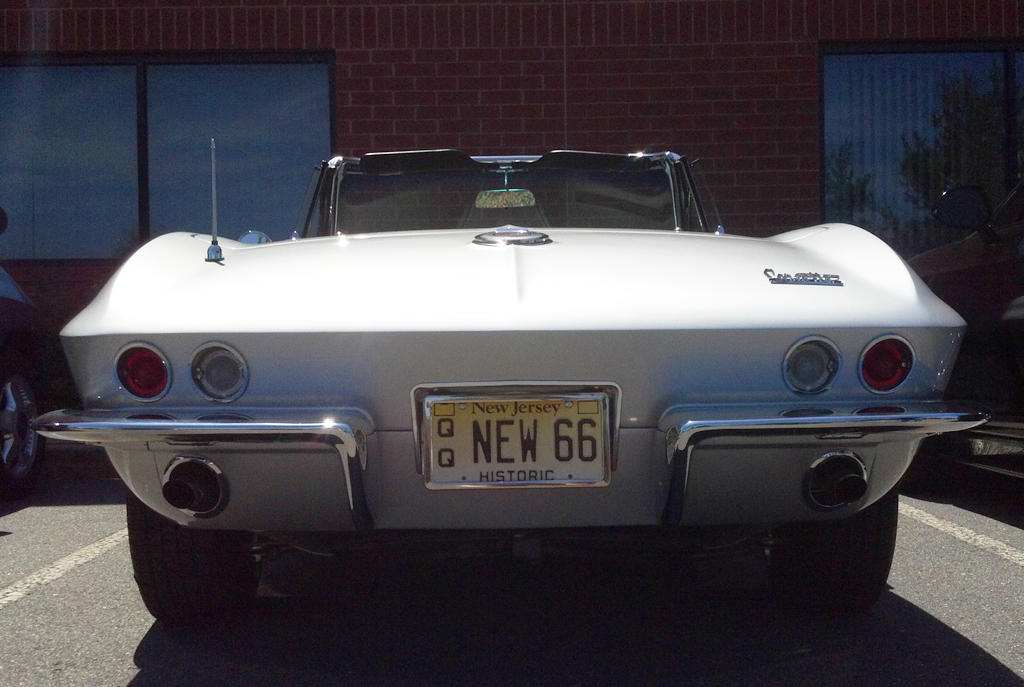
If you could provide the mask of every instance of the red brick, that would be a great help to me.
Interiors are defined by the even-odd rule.
[[[480,133],[480,120],[474,119],[452,118],[438,121],[438,133],[443,134],[453,134],[476,133]]]
[[[372,90],[351,93],[350,104],[357,106],[362,105],[383,106],[392,105],[395,101],[395,95],[392,91]]]
[[[395,65],[396,71],[396,76],[402,76],[420,78],[430,78],[436,75],[438,72],[437,66],[430,63],[407,63]]]
[[[498,51],[501,60],[505,62],[539,62],[545,59],[545,55],[543,49],[534,47],[513,47],[509,48],[503,48]],[[493,59],[493,51],[490,58]]]
[[[631,24],[635,25],[633,16],[628,11],[626,6],[621,3],[607,5],[607,39],[605,45],[617,46],[635,43],[635,30]]]
[[[417,148],[416,137],[412,135],[402,134],[396,134],[392,135],[373,135],[372,140],[373,144],[371,150],[378,151],[387,151],[408,150]]]
[[[727,43],[731,44],[736,42],[736,15],[735,5],[731,2],[716,2],[710,4],[714,9],[712,16],[712,41],[719,43]]]
[[[438,92],[433,90],[421,90],[415,89],[401,92],[401,103],[408,106],[427,106],[432,107],[437,105]]]
[[[347,50],[335,50],[334,53],[339,64],[354,65],[369,64],[372,60],[373,51],[369,50],[345,49]]]
[[[535,46],[557,46],[561,51],[562,39],[562,6],[553,4],[537,5],[535,20],[536,33]]]
[[[945,37],[954,36],[973,36],[975,31],[973,15],[961,0],[946,0],[947,4],[947,21]]]
[[[413,90],[416,82],[413,77],[375,77],[373,80],[373,89],[376,90],[391,92],[404,92]]]
[[[191,8],[184,10],[181,18],[183,23],[184,39],[189,50],[195,50],[205,45],[202,30],[202,20],[200,11]]]
[[[397,66],[391,63],[371,63],[342,61],[345,66],[349,76],[356,78],[376,78],[391,77],[395,75]]]
[[[412,120],[397,120],[394,122],[396,130],[404,133],[417,134],[436,134],[438,130],[437,120],[426,120],[414,119]]]
[[[523,22],[523,5],[509,5],[507,9],[506,40],[506,45],[520,47],[525,45]]]
[[[821,38],[821,17],[822,13],[821,4],[816,2],[811,2],[804,5],[801,12],[802,20],[802,25],[795,37],[804,40],[815,40]],[[899,2],[903,0],[893,0]]]
[[[416,8],[418,18],[411,23],[416,26],[418,36],[415,45],[425,48],[448,47],[446,46],[437,46],[436,41],[436,15],[434,6],[425,6],[421,5]]]
[[[439,6],[437,10],[436,29],[436,44],[440,47],[465,47],[461,19],[461,8],[449,6]]]
[[[479,104],[479,96],[478,92],[458,89],[450,89],[436,92],[436,102],[439,104],[449,104],[462,106]]]
[[[524,97],[528,103],[537,106],[541,106],[556,105],[561,106],[564,102],[564,94],[562,88],[554,89],[550,89],[544,88],[544,89],[524,91]]]
[[[413,62],[417,57],[416,51],[409,49],[374,49],[367,52],[369,56],[369,60],[374,63],[393,64],[399,64]]]
[[[395,129],[395,120],[380,118],[375,115],[372,119],[359,122],[353,122],[353,130],[361,133],[377,135],[394,133]]]
[[[459,117],[466,119],[474,119],[485,120],[499,117],[501,111],[499,106],[495,104],[482,104],[480,105],[463,105],[459,107]]]
[[[485,105],[496,105],[519,104],[524,102],[523,92],[519,91],[492,90],[494,91],[485,91],[481,93],[481,103]]]
[[[538,11],[536,5],[524,5],[520,7],[520,45],[527,47],[538,47],[538,34],[537,19]]]
[[[379,150],[374,144],[374,136],[364,134],[357,132],[338,136],[338,141],[334,154],[352,157],[357,157],[369,152],[373,152]]]
[[[408,7],[400,6],[402,7],[390,7],[386,8],[387,14],[383,15],[387,24],[389,35],[389,39],[388,44],[395,49],[410,49],[407,32],[408,14]]]
[[[381,105],[374,109],[374,119],[391,122],[402,119],[413,119],[417,111],[401,98],[397,98],[392,105]]]
[[[313,16],[315,12],[312,8],[300,7],[288,7],[278,11],[278,29],[279,37],[283,36],[286,41],[286,48],[294,50],[308,50],[315,39],[316,32],[315,17],[312,26],[312,31],[310,31],[310,25],[307,19],[307,15]]]
[[[83,11],[71,11],[64,13],[67,19],[65,27],[66,28],[65,39],[62,46],[67,50],[75,52],[87,50],[86,39],[87,34]],[[18,39],[16,45],[18,50],[29,50],[30,46],[27,43],[31,28],[30,19],[26,14],[18,16]]]
[[[780,4],[781,0],[763,0],[759,5],[761,24],[761,39],[778,40],[782,38],[780,34],[782,22],[780,15]]]
[[[335,48],[343,50],[360,50],[368,48],[362,43],[362,7],[344,6],[337,9],[334,16],[335,34]]]
[[[522,64],[522,73],[527,76],[535,76],[533,77],[556,75],[561,76],[563,72],[564,68],[560,61],[540,61],[536,62],[527,62]]]
[[[459,116],[459,108],[452,105],[446,105],[442,106],[419,106],[414,109],[414,117],[418,120],[432,120],[451,119]]]
[[[1015,36],[1020,35],[1022,31],[1021,22],[1022,16],[1020,3],[1002,3],[1002,10],[1004,14],[1003,24],[1001,31],[1001,36]]]

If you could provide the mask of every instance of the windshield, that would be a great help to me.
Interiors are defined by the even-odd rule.
[[[675,228],[672,185],[667,166],[620,170],[587,170],[556,168],[531,169],[529,164],[503,167],[498,165],[484,169],[422,171],[394,174],[365,174],[347,171],[339,177],[335,231],[348,234],[377,232],[497,227],[509,224],[530,228],[619,228],[671,230]]]

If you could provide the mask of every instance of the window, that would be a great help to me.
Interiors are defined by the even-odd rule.
[[[823,203],[825,220],[854,222],[876,233],[907,257],[963,236],[961,231],[935,225],[929,212],[942,191],[957,185],[980,185],[992,203],[998,203],[1016,181],[1017,168],[1016,140],[1020,140],[1017,101],[1022,90],[1009,76],[1019,72],[1013,51],[825,54],[822,59],[824,136],[823,155]]]
[[[122,259],[150,236],[177,230],[209,233],[211,222],[210,139],[217,139],[218,225],[222,235],[233,238],[254,229],[280,240],[290,235],[310,171],[331,153],[330,56],[319,56],[298,62],[264,61],[219,64],[198,56],[193,63],[171,63],[153,58],[130,58],[129,63],[8,65],[0,67],[0,204],[10,216],[9,229],[0,239],[0,259]]]
[[[250,230],[262,231],[276,241],[290,237],[310,173],[330,153],[328,80],[327,65],[283,65],[151,66],[148,75],[149,163],[151,230],[153,235],[179,230],[209,233],[212,218],[210,140],[216,139],[218,227],[224,237],[235,238]]]
[[[124,255],[137,245],[139,235],[135,69],[122,66],[66,66],[62,67],[0,67],[0,205],[9,215],[9,229],[0,239],[0,257],[8,259],[63,258],[104,258]]]

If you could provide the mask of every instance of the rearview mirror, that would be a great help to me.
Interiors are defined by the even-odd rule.
[[[536,203],[535,195],[530,191],[523,189],[495,189],[478,192],[475,203],[475,208],[494,209],[528,207],[534,207]]]

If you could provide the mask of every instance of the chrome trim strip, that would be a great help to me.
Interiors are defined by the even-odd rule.
[[[277,415],[272,418],[256,418],[249,422],[232,418],[228,421],[195,419],[191,420],[163,419],[148,416],[132,417],[132,413],[113,411],[73,411],[62,410],[51,412],[37,418],[33,425],[40,434],[52,438],[104,445],[145,441],[162,441],[181,442],[193,437],[208,441],[215,436],[217,441],[233,443],[264,440],[282,435],[324,435],[336,438],[344,448],[346,457],[356,457],[362,449],[358,435],[365,435],[370,426],[369,419],[349,411],[336,413],[324,412],[318,420]]]
[[[146,416],[133,417],[136,413],[121,411],[53,411],[37,418],[33,425],[39,434],[51,438],[108,446],[149,442],[159,442],[186,447],[201,447],[206,451],[219,444],[272,444],[283,436],[296,438],[309,437],[316,443],[329,445],[338,452],[345,473],[349,502],[354,512],[362,495],[354,493],[349,464],[350,459],[358,459],[364,471],[367,462],[366,437],[374,431],[367,415],[355,409],[343,409],[336,411],[277,411],[261,413],[246,409],[246,413],[255,417],[250,423],[233,418],[227,421],[191,419],[187,420],[163,419]]]
[[[900,407],[879,408],[875,414],[863,414],[863,408],[849,407],[824,409],[828,415],[787,417],[782,415],[793,408],[786,406],[678,406],[667,411],[659,423],[659,430],[674,440],[674,450],[665,450],[670,462],[675,451],[684,451],[704,433],[717,432],[736,434],[784,431],[794,431],[806,433],[822,433],[822,440],[837,440],[851,436],[851,431],[865,434],[894,433],[922,436],[969,429],[987,421],[990,417],[987,411],[978,407],[962,406],[937,401],[905,404]]]
[[[547,234],[513,225],[505,225],[488,232],[477,235],[473,240],[473,244],[488,246],[506,246],[510,245],[525,246],[533,246],[551,244],[552,240]]]

